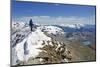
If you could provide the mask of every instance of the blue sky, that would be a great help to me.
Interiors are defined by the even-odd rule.
[[[38,21],[39,19],[41,19],[42,16],[42,20],[41,22],[39,21],[39,23],[43,23],[45,20],[46,19],[49,17],[49,18],[54,20],[55,19],[62,18],[68,19],[68,18],[73,20],[72,24],[74,21],[75,20],[79,21],[77,20],[78,18],[82,20],[84,19],[85,21],[87,18],[88,22],[86,21],[83,22],[88,24],[89,23],[93,24],[94,23],[95,23],[94,19],[95,21],[95,7],[93,6],[86,6],[72,5],[57,4],[43,3],[31,2],[27,2],[13,1],[12,6],[12,17],[15,21],[17,17],[18,18],[22,18],[21,19],[24,17],[25,19],[25,17],[29,18],[27,17],[31,18],[29,17],[33,18],[31,17],[35,18],[33,17],[37,18],[39,17]],[[65,21],[61,23],[66,23],[64,22],[68,23]],[[50,19],[46,20],[46,21],[50,21],[48,20]],[[65,19],[62,19],[62,20],[63,21]],[[90,20],[91,22],[88,21]],[[69,20],[68,22],[70,22]]]

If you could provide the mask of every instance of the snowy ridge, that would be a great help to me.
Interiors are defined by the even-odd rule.
[[[35,58],[37,57],[37,54],[38,56],[41,51],[42,53],[42,50],[38,49],[43,47],[44,47],[44,46],[49,44],[49,45],[53,46],[54,44],[53,45],[51,37],[49,37],[45,34],[44,34],[46,30],[47,34],[51,35],[49,34],[53,34],[57,35],[60,34],[58,35],[63,34],[64,34],[63,30],[60,28],[53,26],[42,26],[40,27],[39,27],[34,31],[30,33],[29,34],[27,37],[20,42],[16,44],[15,48],[14,46],[16,54],[16,59],[17,59],[15,63],[12,65],[16,65],[18,63],[17,60],[24,62],[28,62],[29,58],[32,58],[30,57]],[[58,45],[58,47],[54,50],[56,50],[62,45],[58,42],[57,41]]]
[[[37,31],[30,33],[32,34],[28,34],[30,35],[22,41],[22,42],[17,44],[16,46],[16,50],[17,54],[19,60],[22,61],[26,60],[26,61],[30,58],[28,57],[33,57],[33,58],[37,56],[39,53],[40,52],[42,51],[37,48],[41,48],[44,46],[42,44],[44,40],[44,42],[48,41],[51,41],[51,38],[46,36],[47,35],[42,34],[44,33],[39,30],[35,30]],[[25,56],[24,52],[26,49],[28,52],[28,54],[26,54],[27,58],[27,60],[23,57]],[[24,50],[23,48],[25,43],[27,43],[27,48],[26,46]]]

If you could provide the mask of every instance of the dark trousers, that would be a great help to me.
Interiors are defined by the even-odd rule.
[[[30,30],[33,31],[32,25],[31,27],[30,25]]]

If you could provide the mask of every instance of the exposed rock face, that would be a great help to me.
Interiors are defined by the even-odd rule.
[[[37,64],[41,63],[39,64],[50,63],[55,63],[68,62],[68,60],[71,60],[71,55],[70,57],[68,52],[67,54],[67,49],[64,43],[57,41],[50,37],[49,37],[46,35],[40,30],[35,30],[37,31],[33,32],[26,38],[21,42],[17,44],[15,49],[17,53],[18,60],[24,63],[25,64],[30,64],[30,62],[33,64]],[[32,58],[34,59],[29,59]]]

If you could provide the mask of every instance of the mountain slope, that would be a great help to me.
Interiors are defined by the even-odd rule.
[[[67,32],[63,31],[65,30],[59,26],[53,26],[55,25],[49,26],[50,25],[44,26],[39,26],[35,29],[33,30],[35,31],[30,32],[30,30],[28,26],[23,25],[22,28],[23,29],[13,29],[18,31],[12,34],[12,46],[13,54],[12,52],[13,64],[11,65],[23,65],[34,64],[38,64],[55,63],[62,63],[66,62],[66,63],[70,62],[83,61],[94,61],[95,59],[95,51],[90,48],[87,46],[83,45],[81,41],[82,39],[80,33],[78,33],[77,32],[77,37],[74,37],[76,36],[72,34],[76,34],[75,32],[73,33],[71,31],[71,33],[67,30]],[[71,37],[67,37],[64,35],[69,35],[65,33],[69,33],[73,35],[69,36]],[[70,30],[68,27],[64,29],[69,29]],[[71,28],[72,30],[75,28]]]

